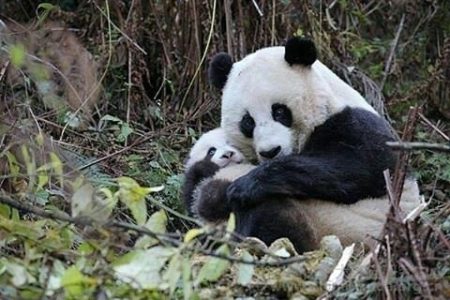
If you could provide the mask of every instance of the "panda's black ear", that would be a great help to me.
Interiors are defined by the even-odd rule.
[[[209,66],[208,73],[209,81],[218,89],[222,90],[227,80],[228,76],[233,64],[232,58],[226,53],[217,53],[212,59]]]
[[[288,40],[285,46],[285,59],[290,65],[301,64],[299,65],[309,66],[313,64],[317,58],[317,53],[316,48],[314,42],[305,38],[301,38],[295,37]]]

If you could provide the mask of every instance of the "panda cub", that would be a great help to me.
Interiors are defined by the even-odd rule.
[[[224,132],[221,128],[216,128],[202,135],[192,148],[185,162],[185,180],[183,188],[183,200],[188,213],[208,222],[215,222],[228,219],[229,211],[225,201],[220,201],[216,204],[211,201],[206,201],[199,203],[197,194],[199,185],[208,178],[212,178],[220,168],[225,168],[231,172],[232,166],[236,166],[245,160],[241,152],[227,142]],[[217,188],[217,193],[221,192],[218,186],[211,186],[211,191]],[[243,174],[244,172],[239,171],[238,173]],[[219,200],[219,197],[214,198]]]
[[[185,164],[185,181],[183,189],[183,197],[188,213],[208,223],[220,223],[227,220],[231,211],[226,196],[226,191],[229,185],[236,179],[250,172],[255,166],[245,162],[243,155],[240,151],[228,143],[222,128],[217,128],[202,135],[192,148]],[[299,253],[311,250],[318,246],[318,241],[309,225],[310,220],[305,215],[295,200],[287,199],[274,199],[249,210],[235,210],[236,224],[235,232],[242,237],[256,237],[269,245],[278,238],[285,237],[289,238]],[[255,226],[258,219],[263,219],[265,223]]]

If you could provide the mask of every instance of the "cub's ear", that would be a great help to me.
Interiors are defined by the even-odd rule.
[[[209,66],[208,73],[209,81],[218,89],[222,90],[227,80],[228,76],[233,64],[232,58],[226,53],[217,53],[212,59]]]
[[[288,40],[285,46],[285,54],[284,58],[291,66],[297,64],[303,65],[305,66],[309,66],[313,64],[317,58],[317,53],[316,48],[314,42],[305,38],[301,38],[295,37]]]

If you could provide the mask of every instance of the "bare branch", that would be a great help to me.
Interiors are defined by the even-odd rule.
[[[402,31],[404,25],[405,15],[403,14],[399,25],[396,34],[392,43],[388,59],[386,63],[384,71],[384,75],[380,85],[380,90],[383,90],[386,80],[390,72],[391,67],[393,59],[394,59],[395,51],[397,47],[400,35]]]
[[[386,144],[390,147],[396,150],[406,151],[425,150],[429,150],[439,152],[443,152],[450,153],[450,145],[444,144],[429,143],[417,142],[387,142]]]

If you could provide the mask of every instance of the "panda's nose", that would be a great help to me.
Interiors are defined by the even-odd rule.
[[[281,148],[281,146],[278,146],[271,149],[272,150],[264,151],[260,151],[259,154],[263,157],[268,159],[272,159],[273,158],[280,152]]]
[[[222,156],[221,158],[231,159],[234,154],[235,154],[234,151],[226,151]]]

